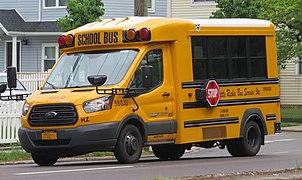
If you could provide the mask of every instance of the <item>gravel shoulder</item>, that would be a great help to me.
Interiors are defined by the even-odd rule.
[[[227,174],[221,174],[209,175],[190,177],[184,177],[180,179],[184,180],[218,180],[216,179],[223,180],[243,180],[241,179],[248,180],[301,180],[302,178],[302,168],[296,168],[294,169],[287,169],[268,171],[248,172],[237,173]]]

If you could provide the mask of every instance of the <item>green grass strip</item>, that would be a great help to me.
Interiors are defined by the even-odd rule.
[[[298,126],[302,125],[301,123],[293,122],[282,122],[281,125],[281,127],[287,127]]]
[[[23,160],[27,160],[31,159],[31,154],[29,153],[24,152],[26,151],[16,150],[12,150],[14,151],[0,152],[0,162],[9,162]]]

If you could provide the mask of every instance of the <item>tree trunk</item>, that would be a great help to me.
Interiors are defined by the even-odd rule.
[[[134,15],[137,16],[148,16],[148,13],[147,0],[134,0]]]

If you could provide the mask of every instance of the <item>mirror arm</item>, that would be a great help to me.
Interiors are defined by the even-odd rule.
[[[128,90],[128,93],[127,93],[131,99],[132,99],[136,106],[135,110],[134,108],[133,111],[134,112],[136,112],[139,108],[139,106],[134,97],[131,93],[130,94]]]
[[[139,108],[139,106],[137,102],[134,97],[134,95],[137,92],[137,89],[124,88],[120,88],[104,89],[99,89],[97,85],[96,88],[96,93],[99,94],[105,94],[120,95],[124,95],[124,98],[126,98],[130,97],[133,101],[136,107],[137,108],[133,108],[133,112],[137,111]],[[133,91],[135,93],[133,94]]]

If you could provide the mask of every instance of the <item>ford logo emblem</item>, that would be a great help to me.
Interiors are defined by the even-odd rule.
[[[52,118],[57,116],[59,114],[53,111],[50,112],[48,112],[45,114],[45,118],[46,117]]]

